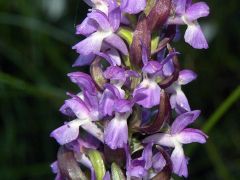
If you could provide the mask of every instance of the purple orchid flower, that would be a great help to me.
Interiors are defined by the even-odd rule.
[[[149,61],[147,54],[146,48],[143,47],[142,52],[142,57],[143,63],[144,65],[142,69],[143,73],[145,73],[145,76],[143,80],[135,89],[133,93],[133,97],[134,96],[140,93],[146,95],[146,98],[138,102],[136,102],[140,105],[141,105],[146,108],[151,108],[154,106],[158,105],[160,102],[160,95],[161,89],[159,85],[157,84],[156,79],[161,75],[163,67],[168,61],[172,59],[173,56],[177,54],[176,52],[168,54],[167,57],[160,62],[152,60]]]
[[[114,105],[118,100],[123,99],[124,99],[125,95],[125,91],[122,88],[127,79],[133,76],[134,77],[139,77],[138,73],[134,72],[136,71],[128,70],[124,70],[124,69],[117,66],[109,66],[104,72],[104,76],[107,80],[108,78],[112,84],[107,84],[105,85],[105,89],[100,100],[100,105],[101,111],[103,114],[103,116],[110,115],[108,116],[112,116],[113,111],[115,106]]]
[[[136,101],[140,99],[145,98],[142,94],[130,100],[125,100],[118,88],[113,85],[108,84],[107,86],[106,84],[106,92],[101,105],[103,108],[103,112],[106,114],[113,115],[114,112],[114,117],[106,126],[104,130],[104,142],[112,149],[123,148],[124,146],[128,141],[128,129],[127,120],[130,115],[132,112],[132,108]]]
[[[54,137],[58,142],[58,143],[62,145],[70,142],[74,140],[78,137],[79,133],[79,128],[80,126],[88,132],[96,137],[103,142],[103,132],[91,121],[96,121],[100,119],[100,116],[98,104],[98,100],[96,92],[96,88],[90,76],[86,74],[78,72],[68,74],[71,80],[75,83],[81,88],[83,92],[75,95],[68,93],[72,98],[65,101],[65,104],[59,109],[62,113],[69,116],[74,116],[78,119],[73,120],[58,128],[51,133],[51,137]]]
[[[133,178],[131,177],[137,178],[150,179],[164,168],[166,164],[166,161],[163,156],[160,152],[153,154],[152,148],[153,144],[151,142],[144,147],[142,154],[139,158],[133,159],[132,160],[130,153],[129,148],[127,145],[123,148],[125,148],[126,158],[127,159],[126,164],[127,171],[126,173],[128,178]],[[148,172],[152,167],[154,171],[152,174],[148,173]]]
[[[187,126],[195,121],[200,114],[200,111],[196,110],[194,111],[188,112],[180,115],[176,118],[172,125],[170,129],[170,132],[163,133],[159,133],[152,135],[148,137],[143,140],[143,143],[152,143],[168,147],[174,148],[173,152],[172,153],[171,158],[173,166],[173,172],[180,176],[188,177],[187,163],[188,165],[188,159],[184,154],[184,152],[182,146],[183,144],[187,144],[195,142],[201,143],[205,143],[208,136],[201,131],[197,129],[190,128],[186,128]]]
[[[116,34],[115,33],[119,27],[120,24],[121,12],[119,8],[116,8],[110,12],[108,16],[101,12],[102,11],[94,10],[88,14],[88,18],[87,20],[85,19],[83,23],[77,27],[77,34],[87,35],[87,38],[81,41],[73,47],[78,53],[84,56],[89,56],[100,52],[103,44],[103,42],[108,44],[113,47],[117,49],[125,55],[129,54],[128,53],[128,50],[123,40]]]
[[[167,92],[171,93],[170,102],[172,109],[176,109],[174,110],[179,114],[183,113],[187,111],[191,111],[188,101],[184,93],[181,89],[181,85],[185,85],[196,79],[197,77],[196,73],[190,70],[183,70],[179,72],[179,76],[178,80],[174,83],[168,88],[167,87]]]
[[[123,148],[126,143],[127,145],[128,139],[128,131],[127,120],[130,115],[130,113],[125,113],[121,114],[119,113],[115,113],[115,117],[108,123],[104,130],[104,142],[112,149]]]
[[[199,24],[197,21],[198,18],[205,17],[209,15],[209,9],[208,5],[204,2],[199,2],[192,4],[192,0],[174,0],[175,11],[175,15],[169,18],[167,23],[170,24],[177,24],[182,25],[180,24],[185,24],[188,26],[184,36],[186,42],[196,49],[206,49],[208,48],[208,44],[203,33]]]

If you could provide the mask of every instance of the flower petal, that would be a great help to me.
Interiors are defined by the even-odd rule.
[[[163,65],[163,74],[166,76],[171,76],[173,74],[174,70],[174,66],[172,62],[172,60],[170,60],[170,61]]]
[[[152,148],[153,144],[151,143],[149,143],[144,149],[142,154],[142,158],[145,162],[145,166],[144,164],[145,169],[147,169],[147,170],[151,168],[152,164],[152,156],[153,156],[152,152]]]
[[[177,140],[182,144],[187,144],[195,142],[201,143],[202,144],[206,142],[206,138],[208,137],[206,134],[199,130],[198,129],[186,128],[177,135]]]
[[[107,37],[109,34],[109,32],[98,32],[98,31],[94,33],[90,35],[90,36],[76,44],[73,48],[74,49],[80,54],[85,55],[85,56],[91,54],[91,53],[96,54],[94,53],[100,52],[101,46],[102,48],[102,43],[103,39]]]
[[[82,125],[81,127],[90,134],[94,136],[96,138],[102,142],[103,142],[103,133],[101,129],[94,123],[90,121],[87,123],[82,124]]]
[[[192,111],[184,113],[178,116],[172,124],[171,129],[171,134],[175,134],[181,132],[185,127],[194,122],[199,115],[200,115],[200,111],[198,110],[194,110],[196,111]]]
[[[144,177],[147,175],[147,171],[144,167],[145,161],[143,160],[133,159],[135,160],[132,160],[131,164],[127,169],[127,176],[138,178],[142,179]]]
[[[123,11],[130,14],[136,14],[144,10],[146,6],[146,0],[122,0],[121,3],[121,7],[122,11]]]
[[[121,100],[116,100],[114,104],[114,108],[116,112],[123,113],[130,112],[132,111],[132,107],[134,104],[134,103],[128,100],[124,99],[119,99]]]
[[[117,49],[125,55],[128,55],[128,50],[126,45],[122,39],[117,35],[113,33],[112,34],[104,39],[105,41],[106,42],[113,47]]]
[[[137,95],[138,94],[142,94],[146,96],[147,97],[137,102],[137,104],[139,104],[146,108],[150,108],[159,104],[160,102],[160,93],[161,89],[160,88],[156,82],[148,79],[144,79],[134,91],[133,93],[133,97]]]
[[[204,2],[198,2],[191,5],[191,6],[187,8],[186,12],[188,20],[192,21],[196,20],[201,17],[205,17],[209,15],[209,6]]]
[[[118,30],[120,24],[121,18],[121,11],[119,7],[116,8],[109,13],[109,16],[108,14],[110,24],[113,29],[114,32]]]
[[[83,22],[79,25],[77,25],[76,30],[76,34],[79,34],[87,36],[95,32],[96,30],[97,32],[97,26],[98,26],[96,22],[94,20],[87,17],[88,18],[85,18]]]
[[[194,48],[199,49],[206,49],[208,48],[208,44],[206,39],[203,33],[199,24],[196,23],[192,25],[188,25],[187,29],[184,36],[185,42],[186,42]]]
[[[163,66],[162,65],[162,64],[156,61],[148,61],[148,63],[146,63],[142,69],[142,71],[149,74],[153,74],[161,70]]]
[[[71,72],[73,73],[69,73],[68,76],[72,82],[76,84],[84,91],[86,91],[91,94],[94,95],[96,94],[96,88],[92,78],[91,77],[91,76],[85,73],[81,72]]]
[[[116,66],[109,66],[104,72],[104,76],[105,78],[117,81],[121,81],[124,82],[126,81],[125,70],[123,68]]]
[[[112,149],[123,148],[126,143],[127,145],[128,137],[128,130],[127,121],[124,116],[123,118],[121,115],[117,115],[117,113],[114,118],[109,122],[104,131],[104,142]]]
[[[187,99],[185,95],[182,90],[177,90],[176,97],[176,108],[178,109],[176,109],[179,113],[183,113],[184,112],[189,111],[191,110]]]
[[[57,142],[61,145],[63,145],[67,143],[71,142],[77,138],[79,134],[79,126],[85,123],[89,122],[89,120],[82,120],[76,119],[78,120],[74,120],[54,130],[50,135],[51,137],[55,138]]]
[[[165,166],[166,165],[166,161],[163,156],[159,151],[158,153],[157,153],[152,157],[152,161],[153,167],[157,173],[161,171]]]
[[[75,62],[74,61],[73,67],[82,66],[90,65],[93,61],[95,57],[95,55],[91,53],[92,54],[86,55],[80,55]]]
[[[90,116],[90,112],[88,108],[81,98],[78,97],[78,96],[74,96],[76,97],[66,100],[65,99],[65,103],[60,109],[61,112],[66,115],[69,115],[70,111],[72,113],[80,119],[88,119]]]
[[[170,134],[162,133],[156,133],[156,134],[149,136],[142,141],[144,143],[152,143],[168,147],[175,147],[174,143],[174,139],[173,138]]]
[[[96,21],[101,28],[102,29],[106,31],[111,29],[111,27],[107,17],[104,13],[98,10],[93,10],[92,12],[88,14],[88,18],[89,18]]]
[[[194,72],[190,70],[183,70],[179,72],[178,84],[183,85],[187,84],[192,81],[196,79],[197,78],[197,74]]]
[[[110,50],[106,51],[106,53],[111,59],[114,66],[118,65],[119,67],[121,64],[121,59],[119,54],[118,51],[112,48]]]
[[[173,172],[178,175],[181,176],[187,177],[188,175],[188,170],[187,168],[188,160],[185,156],[183,150],[181,146],[176,146],[172,153],[171,157],[173,168]]]
[[[111,91],[107,90],[106,89],[103,93],[103,94],[100,100],[100,105],[99,105],[101,113],[104,115],[102,116],[110,115],[108,116],[112,116],[114,105],[115,100],[115,96]]]
[[[173,0],[173,3],[175,7],[175,13],[179,15],[181,15],[185,13],[186,7],[186,1],[188,0]]]

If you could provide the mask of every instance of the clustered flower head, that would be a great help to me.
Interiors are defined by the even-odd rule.
[[[76,34],[86,37],[72,48],[80,55],[72,66],[84,66],[90,73],[80,72],[74,72],[67,74],[71,81],[79,87],[79,93],[66,93],[69,97],[59,110],[71,120],[53,131],[50,135],[61,145],[56,160],[51,166],[57,180],[68,179],[117,180],[128,179],[170,179],[173,174],[188,177],[188,164],[189,158],[184,154],[183,145],[195,142],[206,143],[207,136],[200,130],[187,127],[199,117],[200,111],[191,109],[188,100],[181,87],[196,79],[197,75],[192,70],[181,69],[179,60],[180,52],[176,51],[172,46],[180,36],[178,28],[182,25],[188,26],[184,35],[185,42],[194,48],[199,49],[208,48],[208,44],[197,20],[201,17],[209,16],[209,8],[205,2],[194,3],[190,0],[84,0],[90,7],[89,12],[81,24],[76,27]]]

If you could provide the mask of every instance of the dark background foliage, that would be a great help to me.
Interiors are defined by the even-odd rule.
[[[77,92],[77,88],[69,82],[66,73],[80,69],[70,67],[77,55],[71,48],[81,37],[74,36],[75,25],[81,22],[87,12],[87,6],[80,0],[0,0],[0,123],[0,179],[54,179],[48,165],[55,160],[58,144],[48,136],[52,130],[62,124],[63,120],[69,120],[59,113],[58,109],[66,98],[65,91]],[[189,168],[190,174],[189,179],[222,179],[227,180],[240,178],[240,107],[239,98],[240,66],[240,21],[239,0],[216,0],[207,2],[211,8],[211,14],[209,18],[205,18],[200,21],[208,37],[210,49],[206,50],[196,50],[191,48],[182,41],[175,45],[181,53],[180,59],[182,67],[194,69],[199,75],[197,80],[184,88],[193,109],[202,109],[201,119],[194,125],[207,131],[210,137],[206,145],[191,145],[187,147],[187,155],[191,156]],[[231,98],[225,101],[235,89],[237,89]]]

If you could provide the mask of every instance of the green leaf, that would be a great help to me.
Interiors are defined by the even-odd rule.
[[[112,176],[112,180],[125,180],[125,177],[121,169],[116,163],[112,163],[111,168]]]
[[[104,176],[106,171],[105,168],[104,162],[101,155],[99,151],[91,149],[91,150],[88,151],[88,155],[95,171],[96,177],[97,180],[102,180]]]

